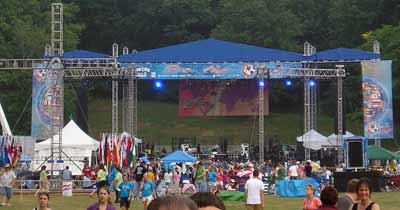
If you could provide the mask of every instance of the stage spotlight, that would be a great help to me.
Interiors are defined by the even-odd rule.
[[[309,82],[309,86],[312,87],[316,85],[316,82],[314,80],[310,80]]]
[[[289,80],[285,80],[285,86],[289,87],[290,86],[292,85],[292,82]]]
[[[164,86],[163,85],[162,81],[156,80],[154,83],[155,90],[156,89],[160,89]]]
[[[264,87],[265,84],[263,80],[259,80],[259,87]]]

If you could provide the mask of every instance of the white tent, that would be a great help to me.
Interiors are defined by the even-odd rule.
[[[328,141],[331,145],[336,146],[337,144],[337,135],[333,133],[334,134],[332,134],[327,137],[328,139]],[[344,140],[345,138],[349,138],[355,136],[354,134],[348,131],[346,131],[345,135],[343,135]]]
[[[86,158],[90,161],[92,156],[92,151],[99,149],[99,142],[89,136],[79,128],[72,119],[62,130],[62,151],[75,162],[73,163],[63,154],[64,165],[69,166],[74,175],[80,175],[81,171],[79,168],[83,168],[83,159]],[[50,148],[51,138],[39,143],[36,143],[34,147],[34,167],[37,167],[45,160],[43,159],[50,156]],[[55,135],[53,138],[58,141],[59,136]],[[74,163],[80,167],[75,167]]]
[[[313,150],[317,150],[321,149],[321,146],[324,145],[330,145],[327,138],[313,129],[301,136],[297,137],[297,141],[299,142],[303,142],[303,146],[306,148],[312,149]]]

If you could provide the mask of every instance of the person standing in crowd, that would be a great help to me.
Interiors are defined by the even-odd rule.
[[[213,193],[215,193],[217,189],[217,185],[216,181],[217,175],[213,166],[210,166],[207,174],[208,182],[209,191]]]
[[[280,163],[278,166],[278,172],[277,170],[278,179],[276,180],[280,181],[285,179],[286,175],[286,170],[283,164],[284,163]]]
[[[327,186],[321,191],[321,195],[320,195],[322,203],[322,205],[316,210],[337,210],[337,208],[335,206],[338,200],[338,193],[336,189],[332,186]]]
[[[337,208],[340,210],[347,210],[351,209],[353,205],[357,202],[357,195],[356,191],[357,183],[360,181],[357,179],[352,179],[348,182],[347,187],[347,193],[339,198],[337,204]]]
[[[223,169],[222,167],[218,167],[217,170],[216,185],[217,183],[217,191],[221,191],[224,190],[223,175],[224,177]]]
[[[116,196],[111,198],[115,200],[114,201],[115,203],[119,203],[120,199],[120,189],[119,187],[120,185],[123,181],[123,177],[121,168],[117,167],[116,168],[116,174],[114,179],[112,183],[112,184],[114,187],[115,195],[113,196]]]
[[[303,210],[316,210],[320,205],[321,207],[321,200],[317,197],[314,196],[315,191],[315,187],[311,184],[310,184],[306,186],[306,196],[308,196],[304,199],[303,206]]]
[[[93,204],[86,209],[88,210],[116,210],[114,206],[112,205],[111,200],[110,193],[107,187],[108,186],[104,186],[100,188],[99,188],[97,192],[99,200],[99,201]]]
[[[142,199],[144,206],[144,210],[147,210],[148,205],[156,198],[156,195],[154,183],[150,181],[146,173],[144,176],[144,180],[142,183],[141,188],[140,186],[140,191],[142,191]]]
[[[226,209],[224,204],[221,199],[216,196],[215,194],[208,192],[199,192],[190,196],[190,200],[191,198],[196,204],[199,210],[224,210]]]
[[[62,175],[62,179],[64,180],[68,180],[66,181],[72,180],[72,173],[70,169],[69,171],[69,166],[66,166],[65,170],[63,170]]]
[[[248,180],[245,185],[245,192],[244,196],[245,204],[248,210],[260,210],[264,209],[264,184],[259,178],[259,171],[254,169],[253,173],[253,177]]]
[[[46,171],[46,167],[44,164],[41,168],[39,180],[39,188],[35,193],[34,195],[37,196],[38,193],[41,192],[49,192],[49,180],[50,178]]]
[[[205,185],[206,171],[203,166],[202,162],[200,162],[196,164],[196,169],[194,174],[195,176],[195,186],[197,191],[200,192],[204,192],[205,190],[203,185]]]
[[[7,163],[5,166],[5,170],[1,176],[0,178],[0,182],[2,187],[3,193],[3,201],[1,205],[4,206],[11,206],[11,204],[9,202],[12,196],[12,189],[16,176],[14,172],[11,168],[10,164]]]
[[[311,160],[307,160],[304,170],[305,170],[305,174],[306,178],[310,178],[312,174]]]
[[[120,206],[122,210],[128,210],[130,206],[131,197],[133,189],[133,187],[132,183],[128,181],[128,175],[125,174],[121,177],[123,177],[123,181],[118,187],[120,190]]]
[[[294,164],[294,160],[293,163],[289,168],[289,172],[290,180],[297,180],[299,178],[298,171],[299,171],[298,164]]]
[[[133,171],[135,181],[134,188],[134,197],[135,199],[139,199],[139,195],[140,187],[142,184],[143,179],[143,175],[147,172],[145,165],[145,164],[142,160],[139,165],[135,168],[134,173]]]
[[[370,198],[370,197],[372,193],[372,187],[368,179],[364,178],[358,182],[356,187],[357,195],[359,202],[354,204],[352,210],[380,210],[380,206],[376,203],[373,202]]]
[[[96,189],[95,189],[91,192],[89,196],[92,197],[95,192],[99,189],[107,186],[107,179],[106,181],[107,174],[104,167],[104,164],[100,164],[98,167],[97,175],[96,180]],[[107,188],[108,193],[107,196],[108,197],[109,192]]]
[[[169,170],[164,174],[164,184],[167,188],[168,187],[172,185],[172,177],[173,177],[171,169],[167,169]]]
[[[50,210],[52,209],[48,207],[50,206],[48,205],[50,197],[48,192],[39,192],[37,198],[38,196],[38,203],[39,207],[34,208],[33,210]]]
[[[92,167],[89,166],[88,162],[85,162],[84,167],[82,170],[82,174],[87,176],[88,177],[93,178],[92,176],[92,172],[94,171]]]

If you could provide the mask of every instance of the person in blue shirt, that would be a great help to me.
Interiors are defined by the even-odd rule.
[[[140,190],[142,193],[142,199],[144,206],[144,210],[147,210],[147,207],[151,202],[153,200],[156,198],[155,187],[153,182],[148,178],[147,173],[144,176],[144,181],[141,186],[140,189]]]
[[[207,176],[208,180],[209,190],[210,192],[215,193],[216,191],[216,179],[217,175],[215,171],[214,167],[210,166],[208,170]]]
[[[123,174],[123,182],[119,185],[120,193],[120,208],[123,210],[128,210],[130,206],[131,196],[131,195],[133,191],[133,185],[132,183],[128,181],[128,176],[125,174]]]

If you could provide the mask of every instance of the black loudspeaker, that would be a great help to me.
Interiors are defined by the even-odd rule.
[[[303,144],[303,142],[297,142],[296,149],[296,160],[301,161],[303,161],[305,158],[305,150]]]
[[[380,172],[378,171],[357,171],[359,172],[351,171],[348,171],[344,172],[334,172],[333,177],[334,175],[334,185],[338,192],[346,192],[348,180],[349,181],[352,179],[368,178],[370,181],[373,193],[374,192],[380,192],[384,185],[384,181]]]
[[[348,144],[347,150],[348,164],[347,168],[363,168],[364,166],[364,160],[363,153],[364,155],[363,142],[362,140],[358,141],[349,141]]]

